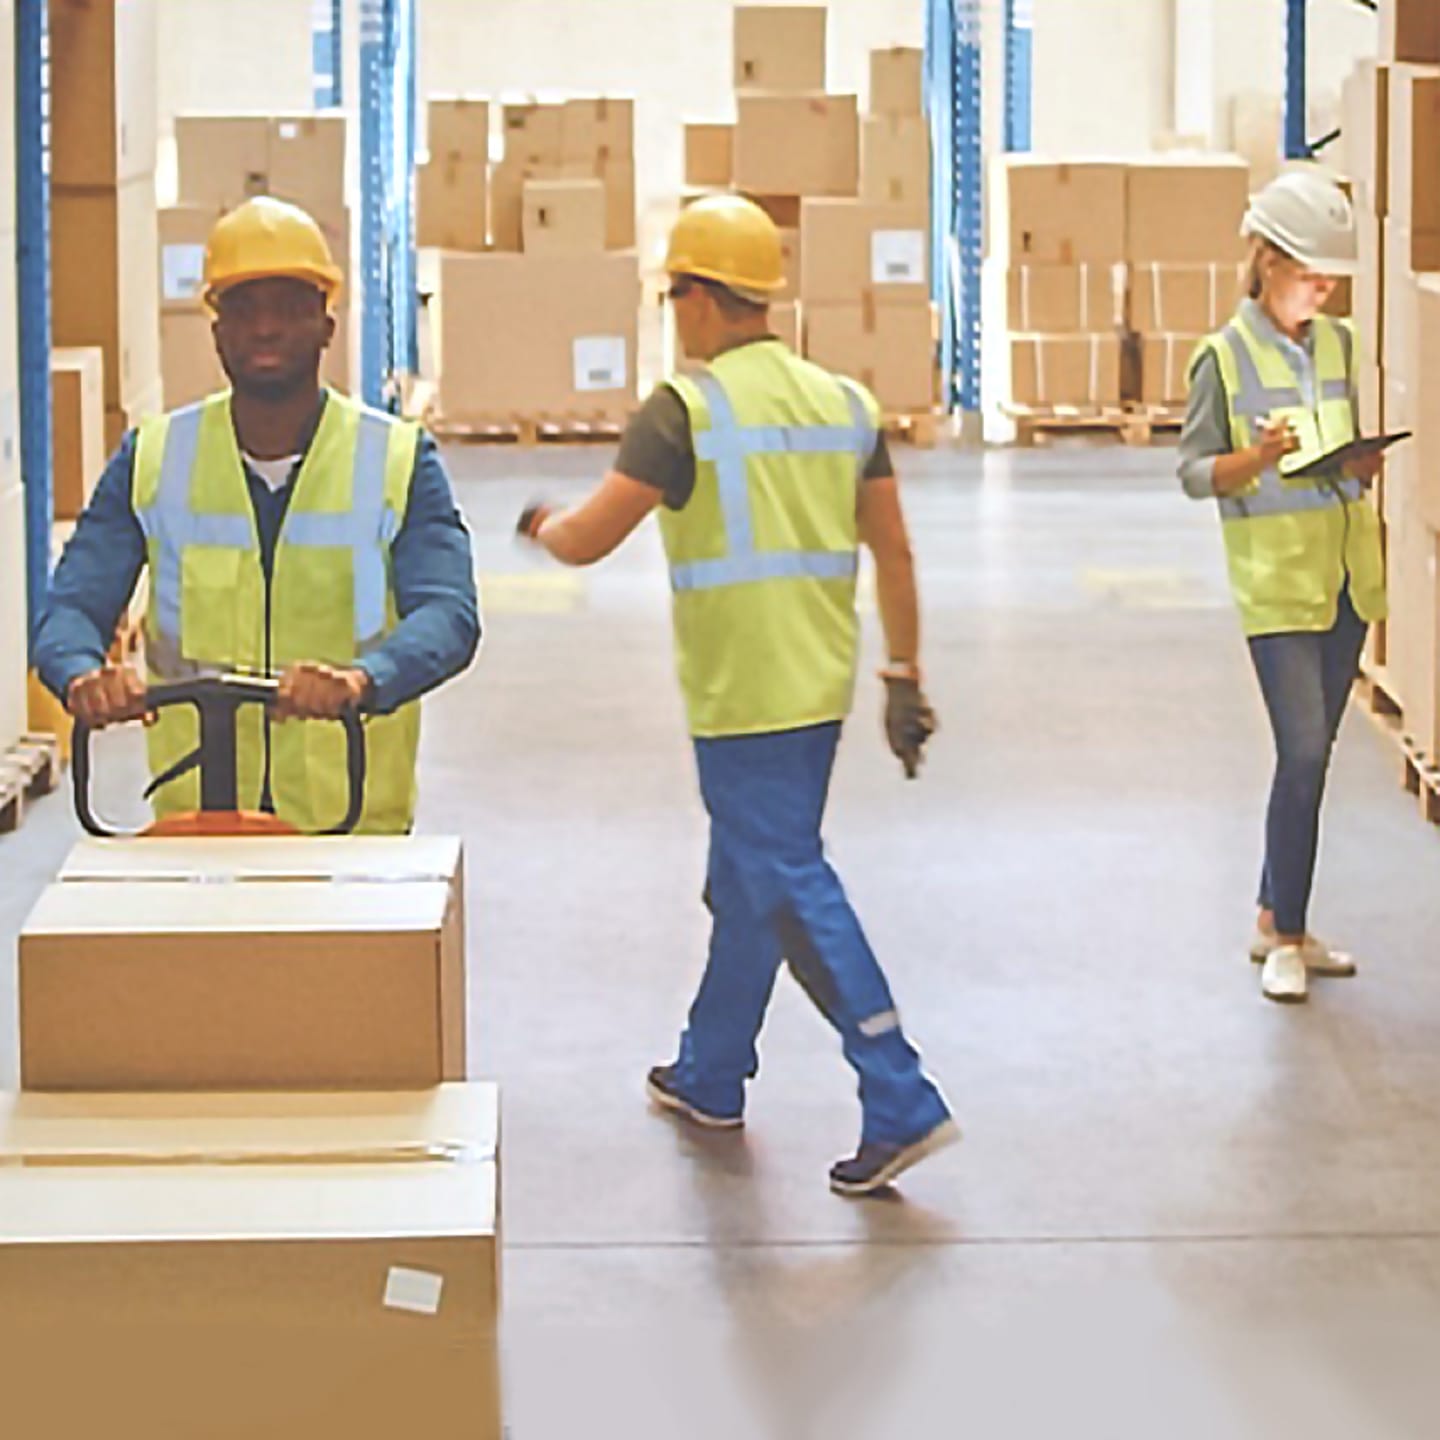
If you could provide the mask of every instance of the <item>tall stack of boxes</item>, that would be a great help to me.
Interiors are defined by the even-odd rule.
[[[438,268],[438,305],[434,323],[439,409],[446,426],[480,426],[534,420],[622,422],[635,403],[640,291],[635,215],[634,104],[621,98],[578,98],[559,103],[504,104],[501,114],[504,154],[489,175],[489,248],[479,242],[481,231],[467,226],[462,245],[442,246]],[[432,166],[435,160],[436,110],[431,106]],[[425,238],[444,241],[433,226]]]
[[[15,282],[16,246],[15,186],[10,182],[0,184],[0,756],[19,739],[26,726],[26,683],[27,647],[25,511],[19,459],[17,317]],[[6,117],[14,114],[14,0],[0,0],[0,104]],[[0,123],[0,175],[14,176],[13,126]]]
[[[158,243],[155,175],[157,160],[157,17],[155,0],[57,0],[50,6],[52,335],[57,347],[98,346],[103,352],[106,444],[113,448],[126,428],[162,405],[157,283],[154,259]]]
[[[490,106],[487,100],[462,97],[431,97],[427,107],[428,160],[416,169],[417,243],[420,247],[473,252],[485,251],[488,241],[489,160],[490,148]]]
[[[211,228],[221,215],[256,195],[269,195],[303,207],[322,228],[345,283],[335,313],[336,331],[321,370],[325,382],[343,391],[350,383],[351,316],[354,306],[351,224],[346,181],[347,119],[341,111],[293,115],[239,114],[190,114],[175,117],[175,133],[179,170],[179,204],[160,213],[158,242],[151,251],[147,274],[158,279],[163,390],[166,409],[189,403],[226,385],[210,332],[212,319],[203,302],[202,285],[205,244]]]
[[[1387,0],[1382,6],[1382,47],[1379,65],[1360,67],[1347,86],[1347,121],[1366,141],[1349,147],[1359,213],[1362,267],[1355,311],[1363,351],[1380,359],[1379,373],[1368,366],[1361,389],[1365,429],[1413,430],[1415,439],[1389,452],[1382,490],[1392,617],[1369,659],[1384,666],[1389,687],[1403,709],[1405,729],[1425,756],[1440,757],[1440,465],[1440,215],[1440,9],[1428,0]]]
[[[495,1087],[467,1082],[463,868],[459,841],[442,837],[306,839],[83,841],[27,919],[18,948],[21,1094],[0,1097],[0,1345],[15,1364],[7,1374],[6,1409],[24,1433],[68,1435],[96,1428],[224,1435],[393,1434],[419,1423],[429,1434],[499,1440],[499,1116]],[[95,1383],[80,1388],[60,1381],[79,1364]],[[155,1356],[164,1356],[165,1383],[156,1383]]]

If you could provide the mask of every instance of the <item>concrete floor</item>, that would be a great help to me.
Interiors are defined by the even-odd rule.
[[[975,456],[899,451],[925,595],[928,683],[944,724],[921,782],[904,784],[879,735],[879,684],[866,676],[833,795],[831,846],[920,1044],[963,1120],[967,1142],[907,1176],[901,1199],[855,1205],[828,1195],[825,1170],[857,1137],[853,1086],[830,1034],[787,980],[779,988],[744,1138],[697,1139],[645,1108],[645,1067],[669,1056],[704,953],[704,831],[671,670],[663,567],[651,532],[592,573],[564,574],[517,551],[509,527],[527,497],[575,497],[609,460],[607,451],[472,449],[450,456],[475,533],[487,604],[487,644],[479,666],[428,704],[421,824],[466,836],[473,938],[473,1054],[504,1085],[508,1407],[515,1440],[951,1437],[1406,1437],[1435,1435],[1434,1329],[1440,1322],[1440,1107],[1439,834],[1421,824],[1380,735],[1352,716],[1336,760],[1316,927],[1361,952],[1360,978],[1319,983],[1307,1009],[1267,1006],[1246,956],[1269,755],[1268,731],[1226,592],[1214,515],[1180,498],[1167,451],[1088,450]],[[59,796],[0,844],[0,936],[11,937],[75,831]],[[0,1082],[13,1083],[13,985],[0,983]]]

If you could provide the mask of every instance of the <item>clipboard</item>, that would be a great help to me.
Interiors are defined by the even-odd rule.
[[[1281,475],[1288,480],[1318,479],[1344,466],[1347,462],[1380,454],[1395,444],[1413,437],[1411,431],[1401,431],[1378,436],[1358,438],[1330,452],[1295,469],[1287,469],[1282,461],[1280,467]]]

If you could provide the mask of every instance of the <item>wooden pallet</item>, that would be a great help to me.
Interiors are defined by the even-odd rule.
[[[1402,786],[1417,800],[1422,817],[1429,823],[1440,825],[1440,758],[1426,754],[1406,730],[1402,706],[1382,667],[1364,667],[1355,689],[1355,700],[1381,732],[1394,746],[1399,756]]]
[[[1007,407],[1005,412],[1017,425],[1017,445],[1028,448],[1047,445],[1058,439],[1102,440],[1132,446],[1147,446],[1153,443],[1157,434],[1177,431],[1184,418],[1170,411],[1155,408],[1140,410],[1121,407]]]
[[[883,422],[884,432],[889,440],[911,445],[917,448],[934,449],[940,438],[943,417],[934,411],[928,412],[885,414]]]
[[[616,444],[623,433],[624,422],[611,418],[517,416],[464,422],[448,422],[436,416],[426,423],[436,439],[449,443],[506,444],[529,446],[548,444]]]
[[[54,736],[30,734],[25,736],[8,750],[0,754],[0,833],[13,832],[20,826],[27,803],[53,791],[59,783],[61,770],[60,745]]]

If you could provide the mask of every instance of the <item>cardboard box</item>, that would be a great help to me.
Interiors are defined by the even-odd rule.
[[[1233,314],[1242,297],[1245,267],[1242,262],[1206,265],[1171,265],[1141,264],[1130,268],[1130,328],[1142,334],[1209,334],[1223,325]]]
[[[1087,336],[1014,336],[1010,340],[1012,397],[1016,404],[1027,406],[1116,406],[1121,401],[1121,344],[1118,337],[1095,335]]]
[[[439,367],[439,407],[447,422],[484,424],[524,417],[624,418],[633,407],[636,394],[636,345],[640,296],[638,259],[633,252],[611,252],[594,256],[442,255],[435,324]]]
[[[928,212],[930,203],[931,162],[928,121],[922,116],[867,116],[862,123],[861,149],[860,196],[865,202],[904,205]]]
[[[1415,273],[1410,261],[1415,245],[1414,236],[1392,218],[1383,222],[1385,248],[1382,363],[1389,376],[1400,383],[1412,384],[1418,372],[1418,350],[1417,303]]]
[[[28,633],[27,609],[25,492],[21,484],[0,485],[0,628],[7,641],[0,649],[0,752],[14,744],[27,729],[26,658],[24,638]]]
[[[592,176],[603,182],[606,210],[605,233],[605,248],[617,251],[635,249],[637,233],[636,170],[632,160],[612,158],[599,160],[590,164],[574,163],[567,167],[563,178],[578,179]]]
[[[869,109],[872,115],[882,115],[916,117],[924,113],[923,94],[924,53],[920,48],[893,47],[871,51]]]
[[[1349,171],[1359,207],[1381,217],[1388,213],[1389,135],[1389,67],[1363,59],[1345,80],[1343,90],[1343,134]]]
[[[158,218],[153,177],[145,176],[110,190],[53,192],[51,210],[52,338],[57,347],[99,346],[103,351],[106,407],[128,409],[158,393],[160,386],[158,256]]]
[[[1416,391],[1414,461],[1419,516],[1431,531],[1440,532],[1440,274],[1427,274],[1414,281],[1416,316],[1414,387]],[[1440,758],[1439,750],[1430,752]]]
[[[226,387],[228,383],[219,359],[213,334],[213,319],[203,310],[170,309],[161,315],[162,403],[166,411],[196,402]]]
[[[804,200],[802,207],[802,298],[806,304],[860,304],[868,297],[880,303],[924,303],[929,301],[929,216],[908,207],[865,204],[854,200]]]
[[[1162,406],[1183,406],[1188,399],[1190,366],[1203,335],[1198,334],[1184,335],[1144,335],[1141,340],[1141,401],[1146,404]]]
[[[519,253],[522,246],[523,188],[527,179],[553,175],[557,167],[541,167],[507,159],[493,165],[490,177],[490,239],[493,250]]]
[[[502,113],[504,159],[519,164],[541,164],[560,165],[563,161],[563,106],[558,104],[505,104]]]
[[[1116,263],[1125,260],[1126,232],[1126,168],[1119,164],[1096,162],[1059,163],[1023,156],[997,157],[992,183],[990,253],[1010,265],[1039,264]]]
[[[690,123],[685,126],[685,182],[687,186],[725,188],[731,185],[734,173],[734,143],[735,125],[728,124]]]
[[[1238,233],[1249,199],[1249,170],[1237,157],[1197,157],[1186,159],[1173,157],[1131,164],[1127,169],[1126,228],[1126,259],[1132,264],[1208,264],[1216,262],[1242,262],[1246,245]]]
[[[604,182],[596,179],[526,180],[522,194],[522,248],[526,254],[572,255],[599,253],[606,249],[607,203]]]
[[[1382,60],[1426,64],[1440,64],[1440,7],[1431,0],[1380,0],[1380,56]]]
[[[1389,80],[1390,115],[1388,137],[1388,218],[1416,232],[1440,232],[1440,169],[1434,162],[1440,151],[1440,69],[1396,64],[1391,70]]]
[[[1440,648],[1440,537],[1415,517],[1390,525],[1388,533],[1388,561],[1391,616],[1387,631],[1387,667],[1389,680],[1403,706],[1403,730],[1422,753],[1432,756],[1440,752]],[[1416,463],[1412,455],[1386,467],[1400,477]]]
[[[347,122],[345,112],[336,110],[274,117],[268,123],[268,183],[266,193],[300,206],[321,222],[332,218],[346,209],[346,164]]]
[[[173,121],[179,172],[179,198],[183,204],[203,206],[221,211],[235,207],[251,196],[268,193],[270,129],[265,115],[180,114]]]
[[[792,300],[770,305],[769,322],[770,333],[785,344],[797,354],[802,353],[802,336],[799,303]]]
[[[936,357],[933,310],[927,301],[877,305],[873,302],[804,304],[805,355],[819,365],[862,382],[875,395],[884,411],[897,414],[929,413],[935,406]]]
[[[50,175],[53,186],[108,188],[155,173],[158,147],[158,0],[52,0],[49,6]]]
[[[801,223],[802,198],[798,196],[770,195],[749,192],[742,192],[749,199],[763,210],[781,230],[798,230]]]
[[[103,352],[97,347],[77,347],[52,350],[50,367],[51,381],[53,455],[52,462],[53,512],[56,519],[76,519],[88,503],[105,463]]]
[[[734,12],[734,85],[737,92],[754,91],[775,93],[823,91],[827,86],[826,57],[827,7],[737,6]]]
[[[564,103],[561,122],[561,156],[564,163],[618,161],[634,163],[634,101],[628,98],[570,99]]]
[[[451,158],[447,155],[418,167],[416,179],[417,216],[417,244],[422,247],[478,252],[487,248],[489,165],[482,161]]]
[[[454,885],[435,881],[300,883],[262,880],[233,885],[198,885],[190,881],[74,881],[51,885],[24,925],[19,944],[21,1075],[25,1089],[194,1090],[427,1086],[465,1077],[465,964],[462,910]]]
[[[415,1432],[451,1440],[500,1440],[502,1428],[498,1341],[501,1286],[499,1104],[493,1085],[455,1086],[401,1094],[235,1096],[15,1095],[0,1101],[0,1348],[6,1356],[6,1425],[17,1435],[68,1437],[95,1433],[206,1436],[208,1440],[309,1440],[332,1433],[367,1440]]]
[[[1358,394],[1360,422],[1362,433],[1372,435],[1385,434],[1384,373],[1378,363],[1362,359],[1358,371]]]
[[[1382,219],[1360,208],[1356,213],[1358,236],[1359,269],[1355,278],[1355,298],[1354,313],[1356,333],[1363,354],[1378,364],[1384,354],[1384,301],[1386,252]]]
[[[1019,333],[1067,333],[1116,332],[1125,324],[1125,270],[1121,265],[1022,265],[1007,272],[1007,329]]]
[[[1230,97],[1230,150],[1244,161],[1249,171],[1249,185],[1252,192],[1261,190],[1280,174],[1285,163],[1284,130],[1284,100],[1278,95],[1268,91],[1244,91]],[[1203,141],[1198,148],[1205,148]]]
[[[490,105],[486,99],[447,96],[430,98],[427,107],[427,149],[430,160],[444,159],[488,164],[490,156]]]
[[[857,99],[854,95],[797,94],[793,95],[740,95],[737,100],[738,117],[735,140],[735,185],[742,191],[776,195],[856,197],[859,183],[859,132]]]
[[[162,313],[171,311],[194,312],[204,310],[203,287],[205,253],[210,233],[223,212],[219,208],[200,205],[185,205],[159,210],[157,217],[159,244],[159,288]]]

